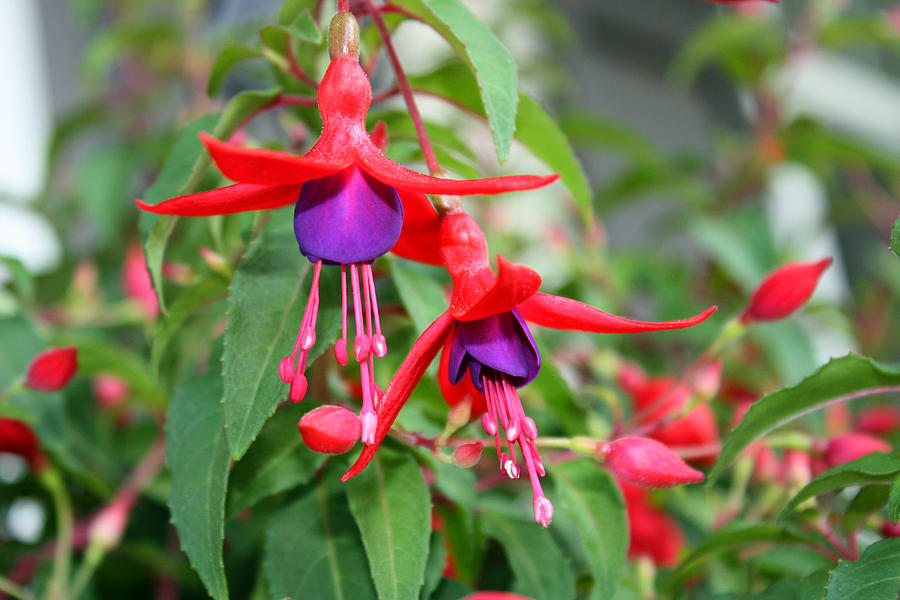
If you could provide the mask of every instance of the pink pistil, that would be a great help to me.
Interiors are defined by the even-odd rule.
[[[504,374],[485,369],[482,375],[483,387],[487,402],[487,411],[482,418],[482,425],[487,434],[494,436],[501,469],[510,479],[519,478],[520,470],[516,462],[515,443],[519,446],[528,472],[533,491],[533,498],[535,521],[545,527],[550,524],[553,514],[553,504],[544,496],[539,478],[545,475],[545,470],[534,441],[538,434],[536,425],[532,419],[526,416],[515,387],[508,382]],[[498,426],[498,422],[503,428],[510,453],[500,450],[501,443]]]

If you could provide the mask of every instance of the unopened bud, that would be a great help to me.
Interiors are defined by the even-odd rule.
[[[38,391],[51,392],[59,390],[69,382],[77,369],[77,350],[74,346],[64,348],[55,348],[44,352],[38,355],[31,361],[26,374],[25,385],[30,388]]]
[[[883,435],[891,433],[900,427],[900,412],[897,408],[890,406],[877,406],[866,409],[859,413],[856,419],[856,429],[858,430],[877,435]]]
[[[338,12],[332,19],[329,30],[329,54],[332,59],[341,58],[358,58],[359,54],[359,25],[352,13],[348,12]]]
[[[832,264],[832,258],[828,257],[816,262],[800,262],[788,264],[773,271],[765,278],[752,294],[747,308],[741,316],[741,321],[746,322],[778,320],[789,315],[801,307],[812,295],[822,274]]]
[[[128,396],[130,392],[128,383],[124,380],[114,375],[102,374],[94,378],[92,387],[97,404],[103,408],[111,408],[116,406],[123,402]]]
[[[32,469],[37,470],[45,466],[46,460],[40,448],[38,439],[29,427],[22,422],[12,419],[0,418],[0,452],[15,454],[24,458]]]
[[[146,263],[144,254],[139,244],[133,244],[126,253],[121,275],[121,284],[126,297],[136,302],[147,316],[152,319],[157,317],[159,313],[159,306],[158,301]]]
[[[448,415],[447,428],[451,430],[455,430],[465,426],[468,423],[471,416],[471,406],[472,402],[471,397],[467,397],[452,407],[451,408]],[[487,414],[483,413],[482,422]]]
[[[665,445],[649,438],[629,437],[610,442],[606,457],[609,467],[619,477],[631,483],[645,487],[658,488],[669,487],[689,483],[696,483],[704,481],[704,475],[686,464],[678,455]]]
[[[453,462],[458,466],[465,468],[469,468],[474,466],[479,462],[484,446],[482,442],[473,442],[460,445],[454,449],[453,456]]]
[[[704,367],[698,372],[693,381],[693,388],[696,395],[701,401],[708,401],[716,396],[721,385],[722,361],[718,359]]]
[[[783,466],[782,479],[789,488],[801,488],[810,482],[812,478],[812,462],[808,453],[801,450],[789,449],[784,452],[783,459]]]
[[[199,249],[201,256],[209,268],[214,272],[219,273],[228,274],[229,269],[227,260],[221,255],[207,247],[204,246]]]
[[[352,412],[342,407],[330,405],[323,405],[305,414],[301,419],[298,425],[298,429],[306,445],[313,451],[328,454],[340,454],[346,452],[352,448],[360,437],[361,433],[360,419]]]
[[[103,508],[91,522],[88,533],[89,545],[98,547],[104,550],[109,550],[118,546],[126,528],[134,501],[133,495],[126,494],[116,496],[112,503]]]
[[[825,450],[824,457],[829,468],[850,462],[875,452],[889,452],[893,449],[886,441],[864,433],[848,433],[829,440]]]

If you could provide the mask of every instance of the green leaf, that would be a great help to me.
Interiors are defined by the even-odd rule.
[[[829,571],[822,570],[818,570],[805,577],[801,582],[798,594],[798,600],[823,600],[829,575]]]
[[[30,362],[37,354],[44,350],[46,346],[31,323],[24,317],[19,315],[11,317],[0,318],[0,344],[0,393],[10,387],[14,382],[23,377]]]
[[[564,554],[554,540],[551,533],[533,522],[515,519],[496,512],[486,512],[483,516],[486,533],[500,543],[505,550],[515,576],[514,592],[528,597],[561,600],[575,599],[574,578]]]
[[[296,430],[299,417],[296,410],[283,409],[267,422],[256,441],[231,471],[226,516],[230,518],[266,497],[295,487],[308,482],[326,459],[326,455],[309,450]]]
[[[838,567],[831,572],[826,589],[825,600],[851,600],[863,598],[867,600],[896,600],[900,586],[900,538],[880,540],[868,547],[858,562],[840,561]]]
[[[231,44],[222,50],[217,56],[211,69],[206,92],[210,98],[214,97],[219,91],[227,76],[232,69],[240,62],[247,59],[261,57],[262,53],[258,48],[241,44]]]
[[[169,502],[173,522],[179,535],[182,546],[211,596],[217,600],[228,598],[222,553],[224,534],[224,514],[229,463],[229,456],[225,436],[222,406],[220,402],[222,391],[221,380],[217,373],[211,373],[178,387],[168,414],[166,454],[172,477],[171,497]]]
[[[33,301],[34,297],[34,284],[32,275],[29,271],[19,259],[12,257],[0,256],[0,271],[7,270],[21,298],[29,303]]]
[[[155,204],[183,193],[200,178],[208,163],[203,146],[198,137],[199,131],[210,130],[218,120],[218,114],[209,114],[192,122],[180,133],[158,177],[147,191],[143,200],[150,204]],[[170,215],[156,215],[144,212],[141,216],[141,228],[145,235],[144,245],[148,272],[151,276],[162,313],[167,312],[163,290],[162,269],[163,258],[168,239],[174,229],[177,218]]]
[[[273,515],[267,531],[263,567],[272,598],[358,600],[374,600],[376,596],[366,561],[364,549],[352,519],[343,489],[339,482],[340,473],[335,469],[329,469],[302,496]]]
[[[754,403],[738,425],[725,441],[722,451],[708,478],[710,483],[716,480],[741,451],[758,438],[791,421],[829,404],[886,391],[895,391],[900,385],[900,368],[892,367],[878,363],[870,359],[851,354],[847,356],[831,360],[817,371],[795,386],[783,389],[767,395]]]
[[[245,453],[262,427],[289,391],[278,375],[278,362],[293,349],[296,334],[301,323],[308,292],[307,278],[311,280],[312,265],[298,252],[288,212],[282,210],[274,214],[272,220],[250,247],[240,264],[230,287],[223,363],[225,420],[232,457],[238,459]],[[333,267],[324,267],[320,282],[320,304],[316,329],[318,341],[309,353],[308,365],[334,342],[336,329],[340,326],[339,271]]]
[[[447,552],[444,544],[443,535],[438,531],[432,532],[424,578],[424,583],[420,595],[420,600],[428,600],[437,588],[440,583],[443,572],[446,566]]]
[[[316,0],[286,0],[282,5],[277,19],[278,25],[286,26],[293,22],[305,12],[315,7]]]
[[[783,516],[809,498],[837,489],[869,483],[884,483],[892,481],[900,472],[900,453],[888,454],[878,452],[864,456],[854,461],[837,466],[820,474],[796,494],[782,511]]]
[[[347,493],[351,510],[361,533],[378,596],[384,600],[417,600],[423,583],[429,545],[431,510],[430,495],[420,467],[410,456],[394,453],[382,447],[365,471],[347,483]]]
[[[516,116],[515,137],[551,169],[560,174],[562,183],[566,186],[586,219],[592,215],[592,192],[586,175],[565,133],[538,102],[523,92],[519,92],[519,108]],[[450,64],[426,75],[410,78],[413,89],[429,91],[457,102],[470,111],[481,117],[487,116],[478,96],[476,82],[468,71],[457,64]]]
[[[549,409],[556,422],[570,435],[583,435],[587,432],[588,416],[585,411],[578,403],[575,393],[559,372],[552,360],[547,360],[542,363],[540,376],[522,392],[523,397],[536,392]],[[548,346],[538,340],[538,348],[541,356],[551,356]]]
[[[900,474],[893,481],[890,488],[889,499],[889,508],[888,512],[891,522],[896,524],[900,518]]]
[[[841,526],[848,535],[855,535],[858,530],[873,513],[881,509],[888,502],[889,490],[888,485],[869,485],[864,487],[859,491],[845,510]]]
[[[585,223],[591,223],[593,213],[592,192],[586,175],[567,137],[554,120],[537,101],[524,93],[519,93],[519,106],[516,121],[516,136],[535,156],[560,175],[561,180],[570,192],[580,210]]]
[[[625,507],[620,491],[606,471],[597,468],[596,460],[580,459],[559,464],[553,468],[553,480],[557,487],[558,507],[577,525],[579,537],[586,551],[594,579],[594,586],[591,597],[599,599],[612,597],[618,586],[627,553],[629,538]]]
[[[397,0],[394,4],[415,14],[444,37],[476,76],[481,99],[493,137],[498,160],[503,163],[508,157],[515,128],[518,98],[516,65],[509,52],[487,25],[482,22],[459,0]]]
[[[687,578],[694,574],[695,568],[701,560],[715,554],[750,544],[768,543],[781,545],[792,544],[811,546],[821,545],[823,540],[817,536],[774,525],[736,522],[710,533],[682,562],[664,583],[665,590],[672,591],[678,589]]]
[[[308,10],[305,10],[285,26],[288,32],[297,39],[319,45],[322,41],[322,34]]]
[[[143,399],[153,404],[159,405],[164,402],[150,373],[147,369],[145,358],[139,354],[104,340],[73,336],[59,338],[59,342],[63,345],[75,345],[78,349],[78,372],[83,375],[113,374],[127,381],[131,389]]]
[[[429,272],[422,269],[420,265],[404,259],[388,256],[391,267],[391,273],[393,281],[399,293],[401,301],[412,319],[417,331],[423,331],[446,309],[447,301],[442,287],[436,280],[429,276]]]
[[[895,255],[900,256],[900,217],[894,223],[892,227],[890,241],[890,245],[891,249]]]

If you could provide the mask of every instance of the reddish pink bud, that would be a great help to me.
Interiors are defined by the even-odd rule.
[[[710,447],[710,452],[705,455],[692,454],[691,462],[697,464],[710,464],[714,463],[718,453],[719,436],[715,417],[709,405],[704,404],[697,407],[681,418],[662,427],[656,429],[651,433],[652,438],[671,448],[691,448],[695,450],[701,447]]]
[[[77,349],[73,347],[67,347],[48,350],[36,356],[29,365],[24,384],[31,389],[47,392],[57,391],[68,383],[77,369]]]
[[[455,448],[453,454],[453,460],[456,465],[465,468],[470,468],[477,464],[480,459],[484,446],[482,442],[474,442],[461,445]]]
[[[617,440],[609,444],[606,456],[607,463],[615,474],[626,481],[641,486],[655,488],[670,487],[683,484],[701,482],[705,479],[702,473],[690,467],[668,447],[652,439],[636,437],[629,437]]]
[[[149,318],[155,318],[159,313],[158,301],[147,269],[144,255],[139,244],[132,244],[126,253],[121,275],[121,283],[124,294],[139,305]]]
[[[787,485],[793,487],[800,487],[806,485],[812,478],[812,461],[808,453],[801,450],[789,449],[784,452],[782,463],[782,468],[781,479]]]
[[[773,451],[769,446],[761,442],[757,442],[748,448],[748,452],[754,456],[753,471],[753,480],[757,483],[769,483],[777,480],[779,473],[779,465],[778,460]]]
[[[89,544],[97,546],[106,550],[112,549],[118,545],[126,529],[132,508],[136,499],[132,493],[119,493],[112,502],[101,510],[94,518],[89,526],[88,535]]]
[[[801,262],[788,264],[773,271],[764,279],[751,296],[748,306],[740,318],[743,322],[766,321],[776,320],[786,317],[805,304],[814,291],[822,274],[834,260],[829,257],[816,262]]]
[[[98,405],[103,408],[112,408],[122,403],[128,396],[130,391],[128,383],[124,380],[114,375],[103,374],[94,378],[93,383],[93,390],[95,399]]]
[[[866,409],[859,413],[856,419],[856,429],[865,432],[877,435],[883,435],[891,433],[900,427],[900,412],[897,408],[890,406],[877,406]]]
[[[479,591],[464,597],[462,600],[532,600],[531,598],[512,593],[491,591]]]
[[[889,521],[885,521],[882,527],[881,532],[883,536],[887,538],[900,537],[900,524],[895,524]]]
[[[45,463],[45,458],[40,449],[38,441],[35,435],[28,426],[18,420],[0,418],[0,452],[4,452],[19,455],[27,461],[30,467],[36,470],[42,467]]]
[[[360,417],[346,409],[338,406],[326,405],[317,408],[305,414],[298,424],[298,428],[306,445],[312,450],[320,453],[333,454],[341,454],[351,449],[360,437],[361,433]]]
[[[886,441],[864,433],[848,433],[829,440],[824,453],[825,461],[830,468],[853,461],[874,452],[889,452],[893,449]]]

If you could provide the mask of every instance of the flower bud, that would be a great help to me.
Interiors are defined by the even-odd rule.
[[[890,406],[874,406],[866,409],[859,413],[856,419],[856,430],[877,435],[883,435],[891,433],[900,427],[900,412],[897,408]]]
[[[346,409],[338,406],[326,405],[317,408],[305,414],[301,419],[298,426],[301,436],[308,447],[315,452],[330,454],[341,454],[351,449],[360,437],[361,433],[360,417]]]
[[[670,487],[683,484],[701,482],[705,479],[702,473],[690,467],[668,447],[652,439],[636,437],[628,437],[611,442],[606,453],[606,459],[610,468],[616,475],[624,480],[637,485],[654,488]]]
[[[359,55],[360,32],[358,23],[352,13],[348,12],[338,12],[333,18],[330,25],[329,34],[329,54],[332,59],[341,58],[351,58],[356,59]]]
[[[127,526],[130,514],[135,501],[134,494],[121,494],[116,496],[112,502],[101,510],[92,521],[88,530],[88,543],[92,546],[96,546],[104,550],[109,550],[118,546]]]
[[[121,273],[121,285],[125,296],[138,304],[148,318],[156,318],[159,313],[158,300],[154,291],[151,278],[146,267],[145,257],[139,244],[132,244],[127,250]]]
[[[482,442],[474,442],[460,445],[454,449],[453,456],[453,462],[458,466],[465,468],[469,468],[475,466],[480,459],[484,446]]]
[[[812,462],[808,453],[804,451],[795,449],[789,449],[784,452],[782,463],[782,467],[781,480],[790,488],[799,488],[804,486],[810,482],[812,478]]]
[[[120,404],[128,397],[130,390],[127,382],[116,375],[102,374],[94,378],[92,387],[95,399],[98,405],[103,408],[111,408]]]
[[[881,529],[881,533],[885,538],[889,538],[900,537],[900,524],[895,524],[889,521],[885,521]]]
[[[788,264],[773,271],[765,278],[752,294],[748,305],[741,317],[742,322],[767,321],[782,319],[800,308],[810,297],[814,291],[822,274],[832,264],[832,258],[828,257],[816,262],[800,262]]]
[[[40,449],[38,441],[35,435],[28,426],[17,420],[0,418],[0,452],[4,452],[18,455],[25,459],[31,468],[37,470],[45,464],[45,458]]]
[[[834,438],[828,441],[824,455],[826,463],[830,468],[853,461],[868,454],[876,452],[889,452],[893,449],[886,441],[864,433],[849,433]]]
[[[59,390],[69,382],[77,369],[77,350],[74,346],[64,348],[54,348],[37,355],[31,362],[26,373],[25,386],[38,391],[51,392]]]

